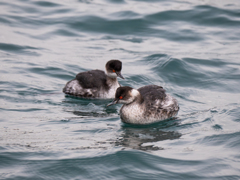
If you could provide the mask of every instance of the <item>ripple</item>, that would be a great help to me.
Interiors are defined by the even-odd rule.
[[[126,19],[132,19],[137,18],[141,15],[137,13],[132,11],[118,11],[120,12],[116,12],[109,15],[111,16],[108,16],[112,18],[115,17],[113,18]]]
[[[169,58],[166,56],[159,55],[150,56],[145,59],[153,61],[151,70],[157,73],[159,77],[163,78],[165,82],[172,82],[181,86],[190,86],[194,84],[195,87],[206,89],[206,88],[211,89],[222,91],[238,91],[234,87],[235,81],[233,80],[237,77],[239,73],[239,69],[231,68],[228,63],[223,62],[218,59],[209,61],[204,59],[182,58],[184,59]],[[234,81],[227,81],[228,86],[223,85],[225,84],[227,79],[231,79]],[[226,71],[226,76],[224,77],[221,75],[223,71]],[[158,61],[156,64],[153,62]],[[198,66],[194,65],[198,63]]]
[[[46,1],[34,1],[33,3],[39,6],[46,7],[57,7],[61,5],[52,2]]]
[[[225,145],[225,146],[230,148],[234,148],[238,149],[240,146],[240,144],[237,139],[238,139],[237,136],[239,136],[240,132],[234,132],[236,133],[222,134],[209,136],[205,137],[202,141],[206,144],[211,144],[213,146],[220,146]]]
[[[2,179],[162,179],[239,179],[239,128],[240,66],[239,59],[240,21],[239,2],[232,0],[226,2],[214,1],[198,1],[136,0],[132,1],[118,0],[77,0],[67,1],[45,0],[6,0],[1,2],[0,22],[1,28],[0,43],[1,59],[0,103],[1,107],[0,148],[0,162]],[[118,80],[121,84],[138,88],[148,84],[156,84],[161,85],[178,100],[180,107],[179,116],[147,126],[130,125],[122,123],[118,113],[122,105],[106,108],[110,100],[82,99],[63,95],[62,90],[66,82],[74,78],[77,73],[95,68],[103,69],[107,59],[116,59],[122,60],[124,80]]]
[[[28,55],[40,56],[39,55],[39,53],[32,51],[35,50],[39,50],[41,49],[30,46],[23,46],[14,44],[0,43],[0,50],[14,53],[22,53]]]
[[[210,6],[205,5],[203,6],[197,6],[193,9],[187,10],[173,10],[160,12],[146,16],[146,18],[150,21],[156,22],[159,24],[165,25],[170,22],[175,22],[179,21],[184,22],[207,26],[221,26],[226,27],[226,24],[229,28],[232,26],[239,26],[239,20],[232,20],[228,17],[236,18],[240,18],[240,15],[238,11],[222,9]]]
[[[46,37],[48,37],[56,34],[60,36],[70,36],[68,37],[80,36],[76,33],[72,32],[68,30],[60,29],[59,29],[55,31],[50,33],[50,35]]]

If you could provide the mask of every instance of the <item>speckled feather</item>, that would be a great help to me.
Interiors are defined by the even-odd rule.
[[[138,90],[145,101],[154,101],[158,99],[160,100],[164,100],[165,96],[166,98],[165,89],[164,91],[163,87],[155,85],[148,85],[143,87],[142,87],[138,89]]]
[[[164,89],[160,86],[152,85],[148,85],[150,86],[145,86],[138,89],[139,95],[136,95],[136,99],[130,103],[126,104],[124,104],[120,110],[120,116],[123,122],[127,123],[138,124],[147,124],[167,119],[176,115],[179,109],[178,103],[177,103],[176,99],[171,96],[168,94],[166,94]],[[127,91],[133,91],[128,89]]]

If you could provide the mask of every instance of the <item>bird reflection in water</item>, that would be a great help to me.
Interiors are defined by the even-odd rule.
[[[116,146],[121,146],[124,148],[122,149],[128,148],[141,150],[146,151],[151,150],[149,151],[163,150],[164,148],[153,145],[151,143],[167,140],[171,140],[178,139],[182,136],[181,135],[180,133],[176,131],[161,131],[162,127],[160,126],[164,126],[164,124],[158,123],[159,124],[156,128],[154,125],[150,125],[145,127],[139,126],[141,127],[127,125],[122,127],[122,129],[123,133],[118,137],[115,143]],[[174,123],[176,126],[176,121],[172,120],[169,120],[168,123],[171,122],[171,127]]]

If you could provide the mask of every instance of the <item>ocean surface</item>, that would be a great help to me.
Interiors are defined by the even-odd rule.
[[[71,180],[134,179],[169,179],[240,180],[240,0],[78,0],[0,0],[0,179],[42,180],[63,179]],[[122,123],[118,113],[121,105],[105,107],[111,100],[96,100],[67,97],[62,93],[62,89],[67,82],[75,77],[77,73],[93,69],[105,70],[105,63],[111,59],[120,59],[123,63],[122,74],[126,79],[119,79],[120,84],[137,88],[151,84],[161,85],[170,94],[178,100],[180,108],[178,115],[174,118],[150,125],[142,126],[130,125]]]

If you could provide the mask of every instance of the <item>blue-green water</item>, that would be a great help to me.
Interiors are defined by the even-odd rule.
[[[66,1],[48,0],[44,1],[28,0],[1,0],[0,5],[0,131],[0,179],[172,179],[240,179],[240,4],[239,0],[192,0],[157,1],[139,0],[72,0]],[[79,72],[91,69],[104,69],[105,63],[111,59],[120,59],[123,63],[122,73],[126,80],[118,80],[123,85],[127,85],[137,88],[150,84],[161,85],[179,101],[180,109],[177,118],[146,126],[137,126],[122,124],[118,114],[121,105],[113,107],[105,107],[109,100],[88,100],[66,97],[61,91],[66,82],[72,79]]]

